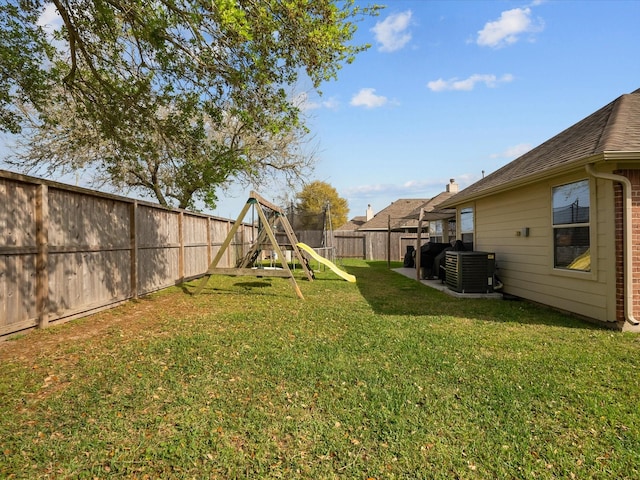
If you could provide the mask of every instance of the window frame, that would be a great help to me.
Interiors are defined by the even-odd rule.
[[[597,270],[597,257],[595,248],[597,235],[596,228],[596,200],[595,183],[591,177],[581,177],[554,182],[550,186],[549,191],[550,207],[550,250],[551,254],[549,259],[551,271],[556,275],[578,278],[588,278],[595,279]],[[556,265],[556,230],[562,228],[579,228],[586,226],[589,230],[588,236],[589,240],[589,250],[591,251],[590,270],[584,270],[572,269]],[[588,187],[589,207],[588,222],[564,223],[554,224],[554,194],[557,188],[565,186],[586,181]]]
[[[475,245],[475,223],[476,217],[474,204],[469,204],[461,207],[458,211],[458,220],[457,225],[459,225],[458,231],[459,237],[458,239],[466,243],[472,243]],[[463,215],[466,214],[465,210],[470,210],[471,216],[471,229],[465,229],[466,225],[464,224],[463,219]],[[471,241],[469,241],[467,237],[466,241],[464,237],[470,235],[471,235]]]
[[[429,240],[437,243],[441,243],[444,242],[443,226],[444,220],[430,220],[429,223]]]

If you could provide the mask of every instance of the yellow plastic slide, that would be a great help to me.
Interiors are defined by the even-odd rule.
[[[309,246],[304,243],[297,243],[298,248],[302,249],[306,252],[315,260],[325,265],[330,268],[333,272],[345,280],[352,283],[356,283],[356,277],[353,275],[347,273],[337,267],[334,263],[327,259],[319,255]]]

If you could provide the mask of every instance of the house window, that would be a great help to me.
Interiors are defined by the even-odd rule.
[[[443,243],[443,220],[437,220],[435,221],[429,221],[429,238],[431,242],[439,243]]]
[[[472,207],[467,207],[460,210],[460,228],[461,238],[462,242],[467,243],[472,243],[474,240],[474,211]]]
[[[554,256],[554,268],[584,271],[591,271],[590,244],[590,190],[588,179],[552,188],[553,212]]]
[[[450,239],[455,239],[456,237],[456,220],[457,219],[453,218],[448,220],[447,224],[448,230],[447,234],[448,232],[447,238]]]

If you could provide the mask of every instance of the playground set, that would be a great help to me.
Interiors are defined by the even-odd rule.
[[[199,294],[207,284],[212,275],[248,276],[261,277],[276,277],[289,278],[296,294],[300,299],[304,299],[281,246],[278,242],[274,231],[279,225],[286,234],[294,258],[299,262],[306,277],[310,281],[314,280],[315,276],[309,265],[308,259],[304,256],[302,252],[327,267],[341,278],[349,282],[355,282],[356,278],[340,269],[331,261],[317,254],[314,249],[303,243],[298,242],[295,234],[283,210],[252,191],[245,205],[204,275],[197,286],[194,295]],[[221,268],[217,266],[226,251],[229,247],[240,225],[251,208],[258,213],[259,225],[257,237],[249,249],[238,261],[235,268]],[[268,240],[276,258],[280,260],[281,267],[276,269],[259,268],[254,266]]]

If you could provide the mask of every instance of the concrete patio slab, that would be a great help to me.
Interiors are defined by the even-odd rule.
[[[425,285],[457,298],[502,299],[503,297],[502,293],[497,292],[489,293],[461,293],[451,290],[439,279],[426,280],[421,278],[420,282]],[[396,268],[391,270],[412,279],[417,280],[416,268]]]

